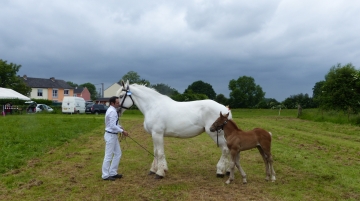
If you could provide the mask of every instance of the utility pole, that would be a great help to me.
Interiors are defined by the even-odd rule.
[[[100,83],[102,84],[102,98],[104,98],[104,83]]]

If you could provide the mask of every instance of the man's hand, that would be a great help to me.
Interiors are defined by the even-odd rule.
[[[124,136],[128,136],[129,135],[127,131],[124,130],[122,133]]]

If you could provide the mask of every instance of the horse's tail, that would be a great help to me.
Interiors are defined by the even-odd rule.
[[[272,138],[272,133],[270,132],[268,132],[270,135]]]
[[[230,108],[229,110],[229,114],[228,119],[232,119],[232,114]]]

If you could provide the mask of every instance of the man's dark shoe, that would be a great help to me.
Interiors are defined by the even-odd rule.
[[[122,178],[122,174],[116,174],[118,175],[111,176],[111,177],[119,179]]]
[[[102,180],[116,181],[115,180],[115,178],[111,176],[108,177]]]

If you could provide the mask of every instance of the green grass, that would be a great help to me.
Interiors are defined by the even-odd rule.
[[[227,178],[215,178],[216,164],[220,156],[220,151],[206,133],[191,139],[165,138],[165,149],[169,170],[164,180],[154,180],[152,176],[147,176],[152,160],[152,156],[130,139],[122,140],[121,145],[123,152],[119,170],[125,175],[123,179],[112,182],[101,181],[101,169],[104,147],[103,137],[104,123],[104,115],[74,115],[52,114],[18,115],[3,117],[0,123],[3,134],[1,138],[1,158],[0,169],[2,173],[0,180],[0,200],[360,200],[360,127],[347,124],[337,124],[329,122],[320,122],[298,119],[296,110],[282,110],[280,114],[278,110],[253,110],[237,109],[232,111],[235,122],[245,131],[259,126],[273,133],[272,151],[274,158],[274,167],[277,174],[276,183],[265,182],[264,165],[257,149],[241,152],[241,163],[247,175],[248,184],[242,185],[240,172],[235,172],[235,181],[229,185],[224,184]],[[125,111],[122,123],[134,139],[152,153],[152,140],[150,135],[145,132],[142,126],[143,115],[135,110]]]
[[[318,109],[304,109],[301,116],[301,119],[304,119],[319,122],[330,122],[338,124],[349,124],[356,125],[360,126],[360,114],[352,114],[349,116],[342,111],[332,111],[334,110],[329,111],[325,111]]]
[[[102,117],[82,115],[81,116],[73,115],[57,115],[42,113],[40,114],[12,115],[8,115],[2,118],[0,122],[1,133],[0,138],[0,155],[2,156],[0,159],[0,173],[19,168],[26,163],[26,161],[32,158],[40,156],[52,149],[67,143],[71,140],[83,135],[96,128],[104,121]]]

